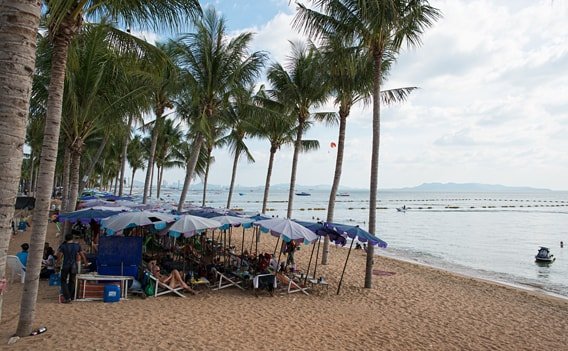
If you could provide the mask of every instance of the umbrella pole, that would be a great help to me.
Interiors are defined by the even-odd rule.
[[[282,255],[282,251],[284,244],[284,240],[282,240],[282,242],[279,255],[278,258],[276,272],[278,272],[279,271],[281,255]]]
[[[342,273],[338,286],[337,293],[335,294],[339,295],[341,287],[344,274],[346,269],[347,263],[349,259],[353,244],[355,240],[355,238],[353,238],[351,244],[349,248],[348,254],[346,258],[346,259]]]
[[[255,246],[255,253],[258,257],[258,242],[260,241],[256,241]],[[257,235],[260,234],[260,227],[256,227]],[[252,250],[252,240],[251,242],[251,252]],[[254,241],[254,236],[253,239]]]
[[[277,240],[276,247],[275,245],[273,256],[275,256],[278,245],[280,240],[280,235]]]
[[[244,245],[245,233],[245,229],[243,225],[242,243],[241,241],[241,257],[244,253]]]
[[[250,251],[252,253],[253,244],[253,240],[251,238]],[[253,236],[255,235],[257,228],[258,227],[254,227],[253,225]]]
[[[316,246],[315,242],[313,245],[311,254],[308,265],[305,278],[304,281],[304,286],[306,285],[312,260],[314,252]]]
[[[229,251],[231,248],[231,242],[232,230],[232,226],[229,226],[228,242]]]
[[[316,276],[318,262],[319,256],[320,246],[321,242],[321,238],[319,238],[318,241],[316,256],[316,258],[314,268],[314,273],[313,275],[314,279],[317,279]]]

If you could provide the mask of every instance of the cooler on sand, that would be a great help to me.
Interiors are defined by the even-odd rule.
[[[104,288],[104,294],[103,301],[106,303],[116,302],[120,301],[121,292],[120,290],[120,286],[119,286],[112,284],[106,284]]]

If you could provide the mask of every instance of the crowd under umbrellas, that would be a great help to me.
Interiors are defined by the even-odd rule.
[[[217,246],[223,257],[224,264],[232,260],[228,255],[237,256],[239,261],[246,256],[247,251],[252,253],[252,244],[256,242],[255,254],[258,254],[258,242],[261,232],[270,234],[278,238],[272,257],[275,258],[279,243],[281,247],[276,263],[275,272],[287,268],[280,262],[284,245],[293,241],[299,244],[313,244],[308,265],[302,275],[304,286],[308,278],[315,279],[317,272],[317,264],[319,257],[321,237],[328,236],[336,245],[345,246],[349,238],[351,242],[337,290],[339,295],[346,267],[355,241],[385,248],[387,244],[379,238],[357,226],[333,223],[297,221],[283,218],[268,218],[260,214],[251,217],[239,212],[227,210],[193,206],[183,213],[177,213],[172,207],[153,204],[141,206],[130,199],[119,198],[105,199],[96,197],[82,201],[80,210],[59,216],[59,221],[80,221],[84,223],[95,221],[100,224],[105,236],[124,235],[134,228],[143,228],[150,229],[142,233],[156,233],[173,239],[173,244],[169,247],[176,247],[175,243],[178,238],[188,239],[198,236],[206,239]],[[235,249],[237,245],[232,245],[231,239],[233,228],[241,227],[243,231],[240,247],[240,255],[236,255]],[[245,230],[253,227],[250,251],[244,247],[245,237]],[[207,237],[207,232],[211,232],[211,239]],[[313,262],[313,271],[310,277]]]

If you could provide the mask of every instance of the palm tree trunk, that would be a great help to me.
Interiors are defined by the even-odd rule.
[[[270,150],[270,154],[268,168],[267,173],[263,198],[262,208],[261,213],[266,213],[268,196],[269,194],[270,182],[273,168],[273,164],[275,156],[277,149],[275,146],[271,146]]]
[[[158,167],[157,184],[157,197],[159,200],[160,196],[161,188],[161,183],[162,183],[164,167],[162,166],[163,167]]]
[[[211,158],[212,148],[208,147],[207,154],[207,161],[205,174],[204,179],[203,188],[202,203],[202,207],[204,207],[206,202],[207,187],[209,171],[210,169],[210,162]]]
[[[150,168],[151,168],[151,175],[150,180],[149,193],[148,197],[151,198],[152,194],[152,189],[154,177],[154,170],[155,166],[153,163]]]
[[[235,154],[233,163],[231,181],[229,191],[226,208],[229,209],[231,204],[233,189],[234,191],[234,185],[236,177],[236,174],[239,157],[239,150],[235,150]]]
[[[287,214],[287,218],[291,219],[292,213],[293,203],[295,187],[297,166],[299,154],[300,151],[304,124],[304,120],[301,116],[299,122],[296,139],[294,143],[293,164],[292,162],[291,178],[290,182],[288,203]]]
[[[376,231],[376,210],[378,179],[379,153],[380,137],[380,93],[381,75],[382,53],[380,50],[374,54],[374,71],[373,94],[373,112],[372,135],[371,173],[370,184],[369,219],[369,232],[373,235]],[[374,260],[374,249],[373,245],[368,245],[366,261],[365,276],[365,288],[372,288],[372,272]]]
[[[80,183],[79,194],[81,194],[86,186],[93,172],[95,167],[99,160],[105,148],[109,138],[109,134],[107,133],[103,139],[102,143],[100,145],[85,174],[82,181]]]
[[[158,138],[159,130],[159,126],[161,119],[161,114],[156,114],[156,118],[154,126],[152,132],[152,136],[150,152],[147,169],[144,187],[143,198],[143,204],[146,204],[148,197],[151,197],[151,186],[153,171],[153,167],[155,160],[155,156]]]
[[[349,113],[349,107],[345,108],[340,108],[340,114],[339,112],[340,119],[336,161],[333,183],[330,193],[328,204],[328,208],[326,222],[333,222],[336,197],[341,178],[345,142],[346,120]],[[329,236],[325,236],[323,246],[322,259],[321,264],[325,266],[328,262],[329,246]]]
[[[28,190],[29,196],[33,196],[34,186],[34,161],[34,155],[33,148],[32,151],[30,153],[30,180]]]
[[[132,195],[132,190],[134,181],[135,171],[136,173],[136,168],[133,168],[132,171],[132,175],[130,187],[129,195]]]
[[[118,196],[122,196],[123,194],[124,189],[125,167],[126,169],[127,155],[128,145],[130,138],[130,134],[133,120],[132,116],[128,116],[128,127],[123,147],[122,154],[121,162],[120,179],[120,183]]]
[[[186,176],[184,180],[184,184],[180,195],[180,199],[177,210],[181,212],[185,201],[191,180],[194,172],[204,139],[202,134],[198,134],[195,141],[193,153],[192,153],[190,158],[187,162],[186,169]]]
[[[118,186],[119,178],[120,175],[119,172],[117,172],[115,177],[114,178],[114,186],[113,195],[117,195]]]
[[[64,147],[63,171],[63,181],[62,188],[63,186],[62,195],[62,202],[61,209],[63,212],[67,211],[67,207],[69,202],[69,183],[70,173],[71,157],[71,153],[68,147]]]
[[[71,212],[75,211],[77,202],[79,195],[80,171],[80,164],[81,160],[82,146],[78,146],[77,149],[72,150],[71,163],[71,167],[70,174],[71,172],[70,182],[70,186],[69,201],[67,209],[67,212]]]
[[[35,68],[35,59],[37,32],[39,25],[41,2],[32,0],[5,0],[0,3],[0,69],[0,125],[0,156],[0,164],[4,165],[0,170],[0,277],[5,278],[7,250],[12,233],[11,228],[11,221],[14,215],[16,198],[21,174],[21,167],[23,159],[23,150],[32,84],[32,79]],[[0,294],[0,320],[2,315],[3,294]]]
[[[50,202],[58,150],[65,75],[69,44],[80,26],[80,19],[65,18],[61,24],[57,33],[53,33],[52,65],[48,90],[47,111],[39,170],[38,186],[35,207],[33,214],[33,222],[27,266],[27,272],[20,307],[20,314],[16,334],[20,336],[30,335],[35,313],[39,279],[46,233],[47,228]]]

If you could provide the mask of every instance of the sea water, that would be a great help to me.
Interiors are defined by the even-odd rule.
[[[516,192],[490,193],[438,193],[399,191],[378,191],[376,234],[389,244],[388,248],[376,250],[377,254],[413,261],[455,272],[564,296],[568,298],[568,192],[549,191],[520,193]],[[357,225],[367,229],[369,197],[368,191],[350,190],[336,200],[334,222]],[[294,196],[293,218],[307,221],[326,220],[329,190],[312,189],[308,187],[298,190],[309,192],[311,196]],[[263,190],[237,190],[233,195],[231,207],[253,212],[261,210]],[[286,217],[288,190],[274,189],[270,192],[267,215],[277,217]],[[207,194],[207,205],[213,207],[225,207],[227,199],[227,191],[214,190]],[[554,263],[547,265],[538,265],[534,258],[540,246],[549,247],[556,258]],[[190,189],[187,201],[200,205],[202,192]],[[168,189],[162,195],[165,200],[178,198],[179,191]],[[406,213],[396,210],[406,205]],[[560,249],[560,241],[565,242],[565,247]]]

